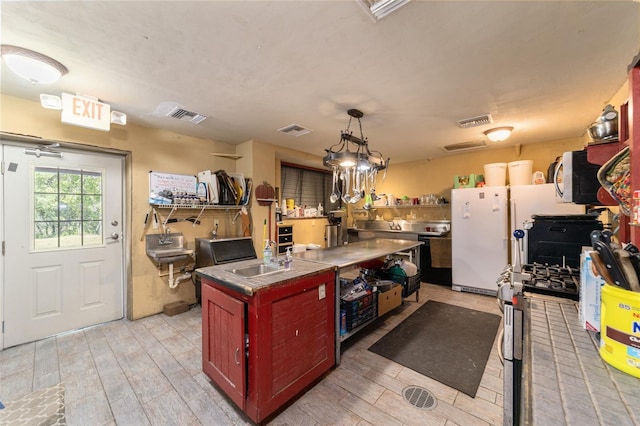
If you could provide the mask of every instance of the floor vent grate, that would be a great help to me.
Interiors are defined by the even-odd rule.
[[[435,408],[437,404],[437,400],[433,394],[426,389],[418,386],[409,386],[404,388],[402,392],[404,399],[412,405],[420,409],[426,410],[430,410]]]

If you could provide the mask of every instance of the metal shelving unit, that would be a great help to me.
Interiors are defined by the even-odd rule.
[[[206,209],[207,210],[227,210],[225,211],[234,210],[240,210],[243,208],[248,209],[247,205],[221,205],[199,204],[151,204],[149,205],[155,209],[171,209],[171,210],[163,222],[163,226],[165,227],[169,220],[175,211],[179,210],[192,209],[201,209],[195,220],[193,226],[195,226]]]

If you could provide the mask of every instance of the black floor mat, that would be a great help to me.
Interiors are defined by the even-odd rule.
[[[502,318],[496,315],[434,301],[427,302],[368,349],[373,352],[458,390],[474,398],[479,385]]]

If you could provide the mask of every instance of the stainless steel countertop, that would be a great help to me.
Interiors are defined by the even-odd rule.
[[[270,274],[248,278],[231,272],[234,269],[238,269],[262,263],[262,258],[211,266],[196,269],[196,273],[201,277],[211,279],[224,286],[238,292],[251,296],[258,291],[279,283],[290,280],[299,278],[330,270],[336,270],[333,266],[316,262],[307,261],[302,259],[294,259],[290,271],[283,270]]]
[[[397,239],[384,239],[378,238],[346,244],[346,245],[317,250],[307,250],[306,252],[294,253],[294,258],[308,260],[334,266],[340,268],[350,266],[365,261],[374,259],[398,252],[408,250],[420,246],[423,242]]]

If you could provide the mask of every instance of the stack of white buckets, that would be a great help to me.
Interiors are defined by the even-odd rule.
[[[532,184],[532,172],[533,160],[522,160],[506,163],[493,163],[484,165],[484,177],[486,186],[506,186],[507,170],[508,169],[509,185],[513,186],[522,185],[528,185]]]

